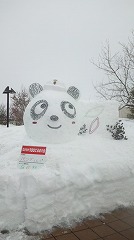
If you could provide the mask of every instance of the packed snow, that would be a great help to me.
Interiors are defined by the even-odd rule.
[[[121,140],[117,141],[112,138],[109,132],[106,131],[106,124],[114,124],[118,119],[118,106],[114,103],[88,103],[82,102],[81,109],[89,112],[81,120],[81,124],[86,123],[87,129],[87,134],[77,135],[75,139],[67,143],[55,144],[40,144],[30,139],[26,134],[24,126],[16,126],[10,125],[10,127],[0,126],[0,134],[1,138],[0,147],[0,230],[7,229],[12,232],[8,239],[30,239],[30,237],[26,238],[21,232],[14,232],[18,230],[21,231],[26,227],[31,232],[39,232],[43,230],[51,230],[53,226],[69,226],[74,223],[81,220],[86,217],[95,217],[102,213],[108,212],[120,206],[129,206],[134,204],[134,192],[132,191],[134,182],[134,120],[123,120],[128,140]],[[36,169],[19,169],[19,162],[21,155],[21,149],[23,145],[40,146],[46,146],[45,164],[40,168]],[[98,113],[99,127],[95,122]],[[89,129],[92,125],[92,134],[89,134]],[[0,234],[0,239],[5,239],[4,235]]]
[[[29,90],[30,94],[33,98],[28,105],[25,111],[24,118],[24,125],[27,133],[29,137],[36,141],[46,143],[60,143],[67,142],[74,139],[78,132],[80,127],[80,115],[82,114],[77,106],[77,100],[79,99],[80,93],[76,87],[72,86],[66,89],[66,87],[57,80],[49,81],[43,88],[39,83],[34,83],[30,85]]]

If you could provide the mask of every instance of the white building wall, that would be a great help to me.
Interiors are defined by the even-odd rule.
[[[129,118],[129,114],[131,114],[131,112],[129,108],[128,107],[124,107],[121,109],[119,109],[119,118]]]

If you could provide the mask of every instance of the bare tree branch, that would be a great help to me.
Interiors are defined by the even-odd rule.
[[[115,99],[125,105],[129,103],[132,89],[134,88],[134,32],[132,32],[132,37],[128,39],[128,43],[124,44],[120,43],[120,45],[122,49],[122,55],[118,52],[112,55],[110,49],[109,43],[107,41],[106,46],[104,46],[100,55],[99,58],[98,62],[96,63],[92,61],[92,62],[98,69],[103,70],[107,77],[107,81],[103,82],[100,83],[95,86],[94,87],[98,94],[104,98],[107,99]]]

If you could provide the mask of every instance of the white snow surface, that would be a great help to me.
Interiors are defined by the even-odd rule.
[[[113,123],[118,120],[117,107],[113,104],[105,104],[103,112],[99,115],[100,123],[100,127],[92,134],[78,135],[74,141],[62,144],[40,144],[33,141],[28,138],[25,131],[24,126],[11,126],[7,129],[6,126],[0,126],[0,134],[1,138],[0,145],[0,230],[5,229],[12,231],[25,228],[32,232],[39,232],[43,230],[51,230],[53,226],[68,226],[87,217],[95,217],[102,213],[108,212],[120,206],[127,206],[134,205],[134,193],[133,189],[134,183],[134,120],[123,120],[128,140],[115,140],[111,137],[110,133],[106,131],[106,124]],[[41,169],[29,170],[25,170],[19,169],[18,164],[21,152],[22,145],[34,145],[38,146],[42,145],[47,147],[45,164]],[[89,123],[92,121],[93,116],[85,120]],[[17,235],[19,239],[26,239],[21,235]],[[8,239],[15,239],[14,235],[11,236]],[[93,106],[101,106],[94,103]],[[0,235],[0,239],[6,239]]]

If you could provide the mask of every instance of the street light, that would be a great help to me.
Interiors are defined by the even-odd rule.
[[[15,94],[16,93],[11,87],[11,91],[9,88],[9,86],[7,86],[4,91],[3,94],[7,94],[7,127],[9,127],[9,94]]]

